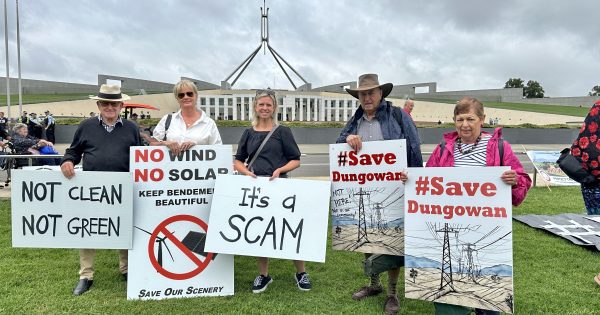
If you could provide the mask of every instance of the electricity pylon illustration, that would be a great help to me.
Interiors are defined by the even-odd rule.
[[[353,194],[359,196],[359,217],[358,232],[358,236],[357,243],[361,243],[361,241],[365,242],[369,242],[367,235],[366,221],[365,214],[364,204],[364,200],[363,196],[367,196],[371,194],[364,192],[361,187],[358,193]]]
[[[452,291],[456,291],[453,285],[452,270],[452,262],[450,249],[449,238],[449,233],[453,233],[457,234],[460,229],[448,227],[448,223],[445,223],[443,228],[435,231],[439,233],[444,233],[443,247],[442,264],[442,269],[440,283],[440,290],[444,289],[446,286],[450,287]]]

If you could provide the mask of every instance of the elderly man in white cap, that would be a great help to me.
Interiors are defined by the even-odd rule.
[[[359,77],[357,89],[345,89],[348,93],[359,100],[361,105],[350,119],[338,138],[336,143],[348,143],[354,150],[359,151],[362,147],[362,141],[376,141],[400,139],[406,139],[407,149],[407,163],[409,167],[422,167],[423,163],[420,148],[420,143],[416,127],[411,117],[404,112],[400,107],[395,107],[384,98],[390,94],[393,87],[392,83],[379,84],[377,74],[364,74]],[[351,296],[354,300],[359,300],[382,293],[383,289],[380,279],[380,272],[388,271],[388,295],[383,310],[387,314],[396,314],[399,309],[399,302],[396,289],[400,268],[405,265],[403,256],[365,254],[365,274],[370,277],[370,284],[361,288]]]
[[[74,138],[69,148],[67,149],[61,164],[61,170],[64,176],[70,179],[75,176],[74,165],[79,164],[84,154],[83,165],[83,171],[104,171],[129,172],[129,147],[141,145],[141,141],[138,126],[134,123],[120,118],[120,112],[123,107],[123,101],[131,99],[125,94],[121,93],[120,87],[103,84],[97,96],[93,95],[89,98],[95,100],[101,115],[89,118],[81,122],[75,133]],[[80,279],[72,294],[78,296],[89,290],[93,283],[95,249],[80,249]],[[119,270],[125,281],[127,278],[127,250],[119,250]]]

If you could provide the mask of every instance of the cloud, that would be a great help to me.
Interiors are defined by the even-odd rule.
[[[567,2],[534,0],[525,2],[513,0],[498,2],[468,0],[448,1],[436,0],[424,2],[396,1],[301,0],[297,1],[269,1],[270,43],[314,87],[357,79],[362,72],[377,72],[384,81],[399,84],[436,81],[440,90],[501,88],[507,79],[513,77],[539,81],[550,96],[585,95],[598,82],[600,45],[594,36],[600,32],[600,23],[594,23],[596,6],[593,2],[578,0]],[[134,1],[20,1],[22,77],[72,82],[95,83],[99,73],[175,83],[183,75],[220,84],[260,43],[260,1],[223,0],[219,1],[162,0]],[[286,77],[271,56],[261,51],[235,85],[240,88],[276,87],[292,89]],[[14,2],[9,0],[9,28],[11,75],[16,75],[16,40]],[[292,76],[298,86],[302,80]]]

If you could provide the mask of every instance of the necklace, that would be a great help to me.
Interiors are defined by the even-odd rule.
[[[473,151],[481,139],[481,133],[480,133],[472,147],[470,149],[466,150],[463,151],[462,146],[462,141],[460,137],[459,137],[457,141],[458,147],[459,152],[464,155],[473,152]]]

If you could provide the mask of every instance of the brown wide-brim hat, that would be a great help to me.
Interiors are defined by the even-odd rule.
[[[132,99],[126,94],[122,93],[120,87],[116,85],[112,85],[102,84],[99,91],[98,95],[90,95],[89,98],[93,100],[101,101],[116,102],[121,102]]]
[[[378,78],[378,74],[364,74],[359,77],[357,89],[345,89],[349,94],[358,99],[358,93],[361,91],[366,91],[371,90],[375,88],[381,88],[382,92],[382,98],[387,97],[391,92],[393,88],[393,84],[391,83],[379,84]]]

